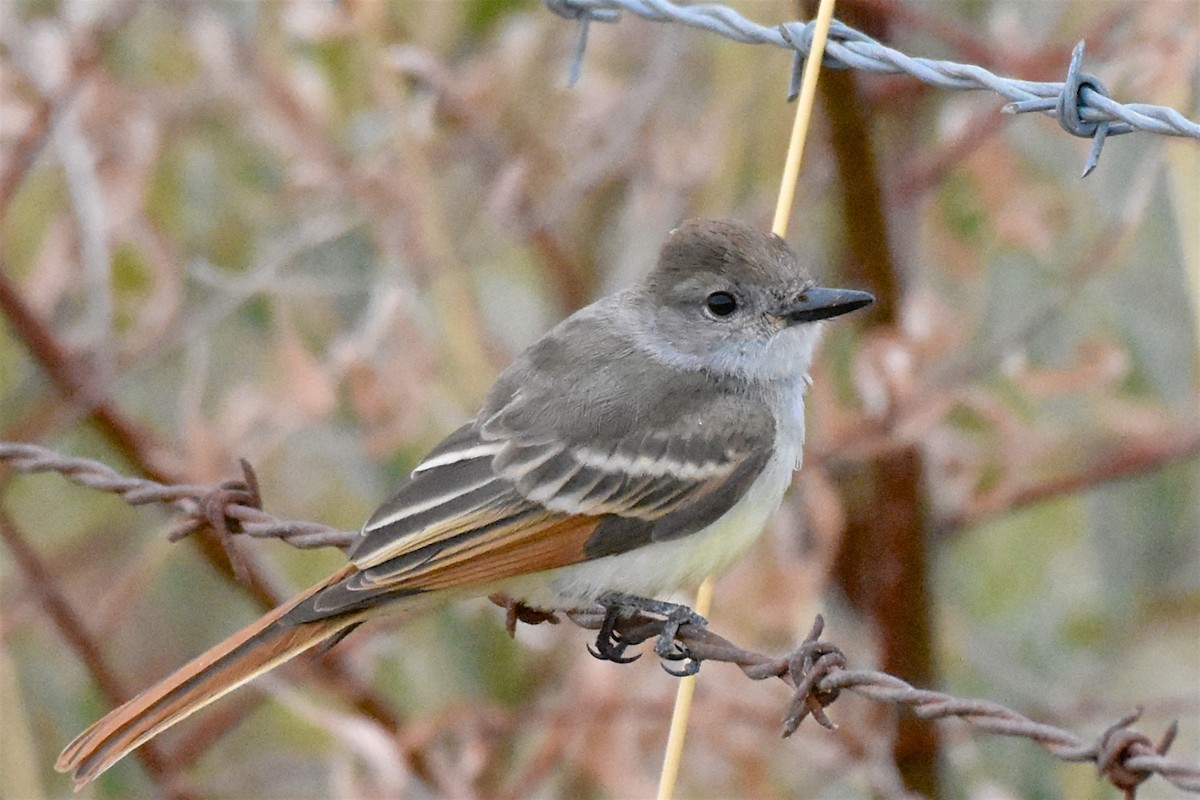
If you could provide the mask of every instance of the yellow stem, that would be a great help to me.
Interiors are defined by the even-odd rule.
[[[786,235],[800,170],[803,150],[811,119],[820,65],[823,59],[827,36],[834,10],[834,0],[821,0],[816,21],[811,52],[805,64],[794,123],[781,181],[781,186],[771,230],[782,238]]]
[[[679,681],[657,796],[657,800],[670,800],[673,796],[683,752],[684,740],[696,682],[698,675],[692,675],[680,679]],[[693,609],[698,615],[707,616],[711,606],[715,580],[710,575],[699,587]]]
[[[794,123],[788,149],[772,229],[780,238],[786,235],[801,165],[801,158],[810,123],[820,65],[823,59],[828,32],[833,15],[835,0],[821,0],[815,25],[812,48],[805,65]],[[680,679],[666,747],[657,796],[657,800],[671,800],[674,796],[697,676],[693,675]],[[700,616],[707,616],[712,602],[714,579],[710,576],[700,586],[693,608]]]

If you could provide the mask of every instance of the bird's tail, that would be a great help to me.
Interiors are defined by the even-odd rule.
[[[301,594],[207,651],[102,718],[82,733],[63,750],[55,765],[58,771],[72,773],[76,789],[94,779],[135,748],[200,709],[257,676],[323,642],[361,621],[361,615],[352,614],[296,624],[279,621],[287,612],[319,590],[345,575],[340,573],[329,580]]]

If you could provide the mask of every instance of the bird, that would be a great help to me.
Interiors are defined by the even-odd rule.
[[[374,616],[414,614],[461,597],[500,593],[527,607],[554,609],[635,601],[697,584],[733,564],[759,536],[800,465],[804,435],[804,396],[812,357],[824,321],[872,303],[869,292],[819,287],[783,238],[731,220],[692,219],[669,232],[654,266],[641,281],[574,312],[526,349],[500,374],[478,413],[434,447],[364,525],[343,567],[187,663],[87,728],[63,750],[55,765],[81,788],[143,743],[241,685],[311,648],[333,642]]]

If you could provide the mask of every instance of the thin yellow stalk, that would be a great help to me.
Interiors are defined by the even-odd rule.
[[[834,7],[836,0],[821,0],[815,25],[812,48],[804,69],[795,118],[784,167],[779,195],[771,231],[782,237],[786,235],[801,165],[801,158],[811,119],[820,65],[822,61]],[[686,732],[697,676],[693,675],[680,679],[661,772],[657,800],[672,800],[682,759]],[[700,585],[693,608],[700,616],[706,616],[710,609],[715,582],[710,576]]]
[[[687,723],[690,713],[697,675],[690,675],[679,680],[677,692],[657,795],[657,800],[672,800],[682,757]],[[715,581],[710,575],[699,587],[693,609],[698,615],[707,616],[711,606]]]
[[[820,65],[822,61],[834,8],[834,0],[821,0],[814,29],[812,50],[805,64],[794,123],[781,181],[781,186],[771,230],[781,237],[785,236],[794,200],[804,146],[812,114]]]

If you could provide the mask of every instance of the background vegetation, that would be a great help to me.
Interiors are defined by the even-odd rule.
[[[423,452],[473,412],[498,369],[561,316],[646,272],[665,233],[686,216],[723,216],[768,227],[793,109],[784,103],[789,55],[636,19],[593,27],[582,80],[563,87],[575,27],[533,2],[248,2],[7,1],[0,4],[0,254],[7,297],[0,333],[0,436],[101,459],[126,472],[203,483],[234,477],[239,456],[257,466],[269,511],[356,529]],[[719,583],[713,626],[746,647],[784,652],[800,639],[819,609],[850,659],[957,693],[984,696],[1091,736],[1140,703],[1149,733],[1181,718],[1180,758],[1200,761],[1200,146],[1141,134],[1110,140],[1095,175],[1078,180],[1087,147],[1044,118],[1001,118],[994,95],[936,92],[907,79],[829,72],[789,239],[827,282],[877,290],[877,310],[830,327],[811,395],[808,461],[760,548]],[[524,628],[509,642],[498,610],[483,602],[462,604],[396,632],[379,624],[210,710],[162,741],[157,767],[129,758],[84,793],[90,797],[649,797],[654,791],[675,683],[649,658],[625,667],[593,661],[584,650],[588,635],[570,626]],[[141,688],[342,561],[337,551],[298,551],[277,542],[240,543],[256,581],[249,589],[229,579],[211,545],[167,544],[168,517],[46,476],[3,475],[0,795],[67,796],[69,782],[50,768],[58,749],[122,695]],[[850,697],[833,707],[836,735],[807,725],[789,742],[777,738],[787,691],[716,664],[703,669],[681,790],[684,797],[892,797],[906,784],[951,798],[1113,797],[1088,767],[1058,765],[1031,743],[973,737],[960,723],[929,730]],[[843,0],[838,15],[909,53],[962,60],[1028,79],[1061,80],[1071,46],[1087,37],[1089,65],[1118,99],[1168,104],[1197,117],[1200,11],[1193,1]],[[99,676],[46,610],[56,592],[112,674]],[[799,17],[794,4],[764,1],[734,5],[764,25]],[[47,325],[59,350],[32,347],[14,302]],[[49,573],[39,579],[11,556],[23,541]]]

